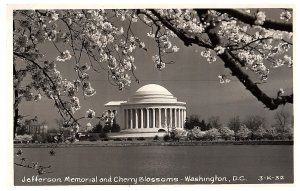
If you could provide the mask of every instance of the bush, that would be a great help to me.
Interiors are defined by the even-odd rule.
[[[115,138],[115,139],[112,140],[114,141],[121,141],[123,140],[119,138]]]
[[[92,142],[93,142],[98,140],[94,138],[88,140]]]
[[[140,141],[144,141],[146,139],[143,137],[138,137],[137,140]]]
[[[113,124],[111,128],[111,132],[120,132],[120,125],[118,124]]]
[[[285,130],[283,133],[283,138],[285,139],[292,140],[293,138],[294,133],[293,128],[289,127],[286,129]]]
[[[159,138],[158,135],[155,135],[153,139],[154,140],[156,141],[160,139]]]
[[[194,139],[198,141],[204,139],[205,133],[204,131],[200,131],[202,130],[198,128],[193,128],[195,129],[190,130],[189,138],[192,139]]]
[[[169,135],[168,134],[164,136],[163,139],[165,142],[169,141],[171,139]]]
[[[178,141],[182,138],[188,137],[187,136],[188,131],[187,133],[187,131],[183,129],[175,128],[176,129],[172,129],[171,133],[170,137],[171,136],[170,138],[175,141],[176,140]]]
[[[28,142],[33,140],[33,136],[31,135],[25,134],[23,135],[18,135],[14,138],[18,141],[23,142]]]
[[[125,140],[130,141],[134,140],[133,139],[129,137]]]
[[[270,140],[276,140],[277,139],[279,134],[277,129],[274,127],[269,127],[271,128],[267,128],[266,131],[265,137],[269,139]]]
[[[104,138],[104,139],[101,140],[103,141],[109,141],[109,139],[108,138]]]
[[[107,133],[103,132],[102,131],[99,135],[99,138],[107,138]]]
[[[91,131],[93,133],[101,133],[103,131],[103,127],[101,123],[99,121],[99,123],[95,125]]]
[[[111,127],[110,124],[106,123],[104,127],[103,128],[103,132],[105,133],[109,133],[111,131]]]

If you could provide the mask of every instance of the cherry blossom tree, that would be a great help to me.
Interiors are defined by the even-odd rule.
[[[263,117],[259,115],[250,115],[248,116],[247,116],[243,122],[243,123],[249,130],[254,131],[256,131],[261,125],[264,128],[266,128],[266,119]]]
[[[64,126],[76,129],[80,126],[79,120],[83,118],[93,118],[97,116],[91,108],[84,117],[76,118],[74,114],[82,107],[77,94],[81,93],[87,98],[97,93],[89,79],[91,72],[107,71],[108,81],[122,91],[134,81],[139,82],[135,75],[136,68],[134,54],[138,50],[147,51],[147,46],[138,35],[146,35],[156,43],[157,54],[153,55],[154,66],[159,70],[164,69],[173,60],[168,60],[166,55],[180,51],[179,47],[173,42],[175,38],[181,40],[185,46],[198,46],[201,50],[201,55],[210,63],[219,60],[231,71],[231,75],[236,77],[245,87],[254,96],[268,108],[274,110],[280,105],[293,102],[293,94],[284,96],[284,90],[280,88],[276,96],[269,96],[260,88],[260,84],[267,81],[270,70],[282,67],[292,67],[293,63],[290,51],[293,44],[293,32],[292,9],[277,9],[277,18],[269,18],[265,10],[261,9],[140,9],[115,10],[83,10],[15,10],[13,18],[13,64],[14,86],[14,130],[21,122],[22,116],[19,112],[19,105],[22,100],[31,101],[38,101],[45,98],[52,100],[54,105],[64,122]],[[73,79],[66,79],[56,67],[58,63],[68,63],[74,70]],[[134,31],[132,25],[142,24],[149,29],[147,34],[143,34],[139,31]],[[112,120],[114,115],[111,111],[97,117],[106,120]],[[53,57],[45,53],[44,46],[55,49],[57,54]],[[220,83],[230,83],[229,75],[219,74]],[[248,74],[253,73],[259,76],[260,81],[254,81]]]
[[[259,126],[258,129],[253,132],[253,134],[254,138],[259,140],[265,137],[267,133],[266,129],[262,126]]]
[[[228,139],[230,140],[233,136],[234,137],[235,134],[233,130],[232,130],[228,127],[222,127],[220,128],[219,129],[219,130],[221,137],[225,139],[225,140],[229,140]]]
[[[274,116],[275,122],[275,124],[274,124],[278,129],[280,131],[284,132],[286,128],[289,128],[287,127],[292,126],[292,117],[290,113],[289,112],[282,109],[281,110],[276,112]]]
[[[182,138],[188,137],[187,136],[187,131],[183,129],[173,128],[175,129],[172,129],[171,133],[171,137],[173,140],[177,140],[178,141]]]
[[[205,133],[205,138],[209,140],[213,140],[217,139],[220,135],[220,134],[218,130],[219,129],[213,128],[212,128]]]
[[[199,127],[198,128],[194,128],[191,130],[190,130],[192,134],[194,139],[199,140],[203,139],[205,136],[205,132],[200,130],[202,129]]]
[[[250,137],[252,133],[245,125],[241,125],[240,129],[236,132],[236,137],[241,140],[246,140],[250,138],[248,137]]]

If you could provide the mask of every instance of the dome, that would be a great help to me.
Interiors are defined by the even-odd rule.
[[[149,84],[144,86],[143,86],[136,91],[136,93],[146,94],[159,93],[159,94],[172,95],[167,89],[162,86],[155,84]]]
[[[162,86],[155,84],[149,84],[144,86],[143,86],[140,88],[129,98],[129,102],[133,102],[144,103],[144,102],[149,103],[158,103],[173,102],[177,102],[177,98],[173,96],[174,95],[167,90],[167,89]]]

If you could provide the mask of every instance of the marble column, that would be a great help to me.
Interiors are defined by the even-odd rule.
[[[158,128],[161,128],[161,108],[159,108],[158,111]]]
[[[149,128],[149,120],[150,122],[149,115],[149,108],[147,108],[146,111],[147,116],[147,120],[146,123],[147,121],[146,128]]]
[[[184,121],[183,116],[183,109],[181,109],[181,127],[183,128]]]
[[[179,109],[179,128],[182,128],[181,124],[182,125],[181,111],[181,109]]]
[[[130,109],[130,119],[129,117],[130,121],[130,129],[133,129],[133,109]]]
[[[186,116],[186,109],[184,109],[184,117],[183,115],[184,119],[184,122],[185,124]],[[183,128],[184,126],[184,125],[183,123]]]
[[[174,117],[175,119],[174,118],[175,122],[174,125],[177,129],[177,108],[175,108],[174,111]]]
[[[138,128],[138,109],[135,109],[135,127],[133,128]]]
[[[144,124],[143,115],[143,107],[141,110],[140,116],[141,114],[140,120],[141,118],[140,125],[141,123],[141,128],[144,128]]]
[[[127,109],[124,109],[124,128],[127,129]]]
[[[130,109],[127,109],[127,129],[130,129]]]
[[[170,108],[170,126],[173,127],[174,127],[173,122],[173,108]]]
[[[155,113],[155,108],[152,108],[153,116],[152,115],[153,121],[152,125],[154,129],[156,126],[155,122],[156,122],[155,116],[156,118]]]
[[[127,109],[127,129],[130,129],[130,109]]]
[[[165,124],[166,126],[167,124],[167,111],[165,107],[164,110],[164,117],[165,115],[164,122],[164,127],[166,128]]]

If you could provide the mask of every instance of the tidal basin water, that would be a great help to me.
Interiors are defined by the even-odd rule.
[[[26,163],[37,162],[41,165],[46,166],[51,165],[50,173],[37,176],[37,171],[35,170],[14,165],[14,177],[15,185],[48,185],[71,184],[177,184],[233,184],[231,183],[245,184],[293,183],[293,146],[289,145],[211,145],[209,146],[141,146],[119,147],[82,147],[56,148],[54,157],[49,155],[50,148],[22,148],[23,152],[22,157],[26,158]],[[15,162],[19,163],[21,157],[15,157]],[[15,154],[19,148],[15,148],[14,150]]]

